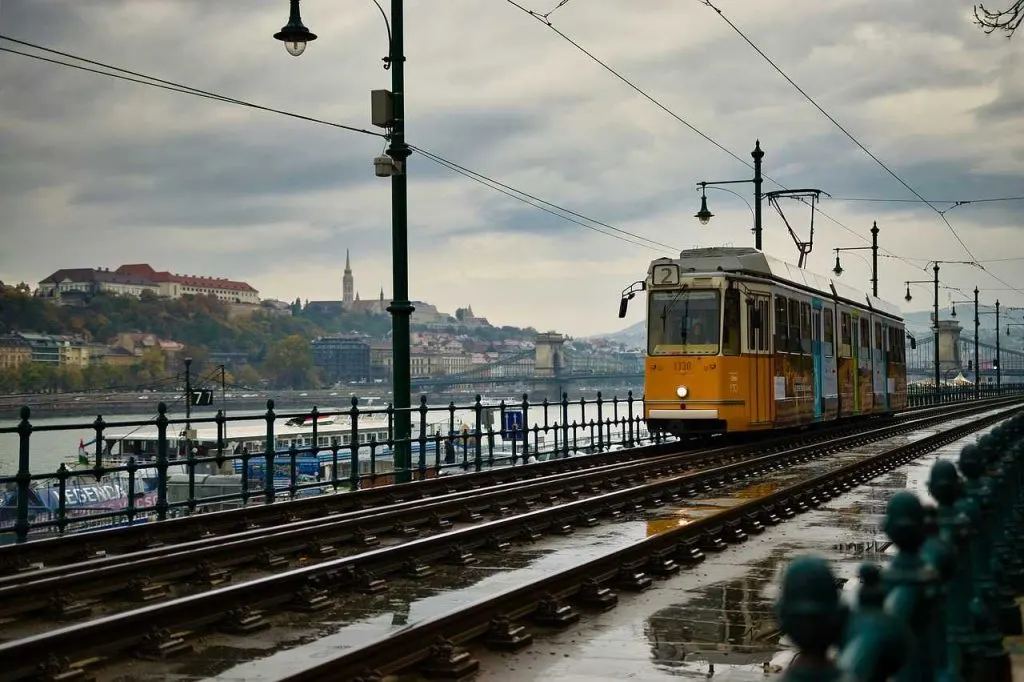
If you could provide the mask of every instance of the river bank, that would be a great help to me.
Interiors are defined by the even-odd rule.
[[[183,412],[183,399],[180,393],[133,393],[119,393],[39,394],[11,396],[0,396],[0,421],[16,420],[22,406],[27,405],[35,416],[94,417],[98,414],[156,414],[158,403],[165,402],[172,413]],[[267,400],[273,398],[277,412],[308,410],[315,406],[321,409],[344,409],[349,407],[353,396],[360,398],[362,403],[371,402],[375,406],[385,406],[391,399],[390,391],[378,387],[351,391],[330,389],[301,391],[254,391],[250,393],[233,393],[223,397],[215,392],[214,403],[209,409],[223,409],[229,411],[249,411],[265,409]],[[431,394],[427,397],[431,404],[453,401],[459,406],[470,406],[475,398],[476,392],[447,392]],[[508,402],[521,401],[522,394],[506,389],[498,389],[480,393],[491,400],[503,399]],[[600,388],[568,388],[570,401],[582,398],[593,399]],[[546,398],[553,402],[558,400],[558,388],[529,394],[531,402],[538,402]],[[603,388],[603,397],[610,398],[616,395],[625,398],[630,386]],[[631,388],[638,399],[642,393],[642,387]]]

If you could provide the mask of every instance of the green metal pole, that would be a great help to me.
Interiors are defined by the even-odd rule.
[[[934,364],[935,386],[937,402],[941,402],[940,373],[939,324],[939,310],[938,306],[939,298],[939,265],[936,261],[934,265],[934,329]]]
[[[759,140],[756,140],[755,148],[751,154],[754,161],[754,178],[753,180],[755,192],[755,224],[754,228],[755,238],[755,247],[758,251],[762,250],[762,185],[763,181],[762,172],[762,161],[764,153],[759,144]]]
[[[974,399],[979,401],[980,397],[980,331],[979,308],[979,290],[977,285],[974,290],[974,335],[975,339],[974,350],[974,368],[975,374]]]
[[[405,142],[404,91],[403,0],[391,0],[391,21],[392,39],[389,53],[392,79],[394,124],[387,153],[397,164],[397,171],[392,177],[393,300],[387,309],[393,318],[393,402],[395,413],[395,456],[396,483],[411,481],[411,381],[410,358],[410,318],[414,308],[408,299],[408,205],[406,163],[411,151]]]

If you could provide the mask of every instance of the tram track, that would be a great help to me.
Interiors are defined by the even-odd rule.
[[[119,604],[147,603],[187,595],[230,582],[285,570],[295,559],[306,565],[381,545],[393,546],[422,534],[437,535],[480,522],[486,514],[496,521],[542,505],[556,511],[560,502],[600,497],[602,493],[657,480],[682,481],[689,497],[717,488],[737,476],[745,478],[758,473],[758,466],[780,451],[789,455],[788,461],[799,461],[890,436],[895,431],[924,426],[948,414],[948,408],[941,416],[921,417],[892,426],[829,439],[827,448],[816,442],[804,445],[789,437],[765,446],[726,447],[705,451],[668,455],[592,468],[390,505],[386,507],[291,522],[267,529],[261,528],[37,570],[0,578],[0,637],[4,636],[4,622],[31,617],[37,620],[64,622],[87,618],[97,611],[110,612]],[[753,468],[735,471],[722,466],[746,458]],[[752,447],[759,451],[759,458],[748,459]],[[984,410],[992,406],[976,404],[971,409]],[[497,542],[516,537],[505,532]]]
[[[743,453],[780,451],[797,443],[814,443],[859,432],[874,422],[861,422],[824,430],[810,430],[757,442],[707,447],[709,440],[676,441],[608,452],[558,459],[411,482],[407,484],[325,494],[266,504],[255,504],[238,509],[202,513],[161,521],[71,534],[0,547],[0,576],[16,575],[56,566],[78,563],[118,554],[125,555],[147,550],[281,526],[299,521],[348,514],[360,514],[375,508],[422,501],[460,493],[471,494],[482,489],[511,489],[527,481],[633,463],[654,458],[687,454],[700,461],[700,457],[713,458],[729,448]],[[895,423],[932,414],[945,414],[959,407],[947,405],[905,410],[894,416]],[[996,406],[1014,401],[1012,396],[968,403],[973,407]]]
[[[0,645],[0,656],[7,660],[43,661],[49,652],[60,651],[69,659],[58,667],[62,674],[77,670],[76,657],[121,656],[129,650],[170,653],[188,647],[181,629],[200,631],[212,625],[245,633],[268,625],[261,610],[287,609],[314,610],[331,604],[339,591],[353,587],[357,592],[372,593],[384,588],[383,575],[426,576],[434,561],[463,566],[472,560],[473,549],[500,550],[516,539],[532,539],[542,533],[565,533],[597,523],[597,517],[658,506],[665,502],[693,496],[702,488],[714,489],[741,478],[880,440],[956,418],[996,409],[993,405],[974,405],[951,414],[925,417],[843,438],[682,475],[677,475],[506,518],[477,523],[466,528],[321,563],[128,611]],[[707,530],[677,543],[676,556],[693,562],[701,559],[701,547],[720,549],[725,541],[742,540],[748,532],[759,532],[764,526],[837,494],[842,486],[832,485],[828,474],[814,485],[802,483],[761,499],[758,506],[747,503],[689,525]],[[920,442],[936,442],[952,432],[982,428],[981,424],[1006,417],[1003,412],[986,416]],[[0,670],[0,680],[23,679],[31,670]],[[840,468],[847,473],[861,462]],[[893,450],[911,452],[912,444]]]
[[[878,453],[682,526],[521,586],[513,587],[442,615],[415,623],[361,646],[338,650],[314,663],[296,661],[292,670],[262,678],[276,682],[326,682],[340,679],[371,680],[417,671],[429,677],[464,678],[480,670],[469,648],[474,647],[513,652],[531,644],[535,630],[561,630],[576,624],[587,611],[604,612],[618,605],[618,592],[643,592],[658,578],[668,578],[700,560],[694,553],[694,547],[721,549],[745,540],[747,535],[729,531],[754,519],[762,520],[761,529],[819,506],[827,500],[957,440],[1020,412],[1017,408],[984,417]]]

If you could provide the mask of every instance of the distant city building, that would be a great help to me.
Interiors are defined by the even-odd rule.
[[[138,297],[147,292],[162,298],[177,299],[185,295],[211,295],[227,303],[250,304],[255,305],[260,303],[258,291],[245,282],[216,277],[172,274],[166,271],[157,271],[148,264],[121,265],[117,270],[77,268],[59,270],[39,282],[38,295],[68,304],[79,303],[101,293],[106,293]]]
[[[369,343],[354,337],[322,337],[310,342],[314,363],[328,381],[337,382],[365,381],[371,378],[370,358],[371,352]]]
[[[28,342],[15,333],[10,335],[0,336],[0,370],[15,368],[26,362],[31,362],[32,358],[32,351]]]

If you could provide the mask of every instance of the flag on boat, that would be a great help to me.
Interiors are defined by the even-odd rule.
[[[80,439],[78,454],[78,463],[84,465],[88,465],[89,461],[87,452],[85,448],[84,439]]]

